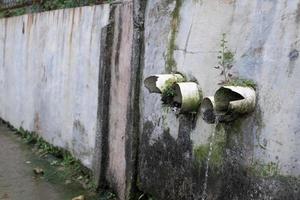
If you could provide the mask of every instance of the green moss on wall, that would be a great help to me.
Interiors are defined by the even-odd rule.
[[[251,166],[248,168],[248,172],[253,176],[264,177],[275,177],[280,175],[279,171],[279,166],[278,162],[271,162],[265,163],[258,161],[254,161]]]
[[[212,139],[212,137],[209,138],[209,143],[207,144],[200,145],[195,147],[194,150],[194,157],[197,163],[202,167],[206,164],[210,148],[210,142],[212,142],[212,148],[211,157],[209,162],[209,166],[214,169],[218,171],[218,170],[222,165],[224,160],[223,158],[226,142],[226,136],[225,131],[222,125],[218,124],[220,125],[217,125],[215,131],[215,135]]]
[[[176,71],[176,62],[174,58],[174,51],[176,47],[176,35],[177,35],[180,22],[180,9],[182,5],[182,0],[175,0],[176,2],[175,8],[173,12],[172,11],[171,29],[171,33],[167,51],[166,60],[166,71],[169,73],[173,71]]]
[[[245,79],[239,78],[235,78],[237,79],[233,79],[228,82],[225,84],[223,85],[228,86],[237,86],[246,87],[250,87],[254,89],[256,89],[256,85],[254,81],[252,80]]]

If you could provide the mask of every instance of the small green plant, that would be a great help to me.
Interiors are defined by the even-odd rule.
[[[176,94],[175,88],[176,80],[172,79],[166,81],[166,86],[162,92],[162,100],[164,104],[171,104],[173,102],[173,98]]]
[[[232,69],[234,61],[234,53],[228,48],[227,44],[228,42],[226,38],[226,34],[224,32],[222,35],[222,38],[220,42],[220,50],[217,52],[219,53],[217,59],[218,57],[218,65],[214,67],[222,72],[219,74],[224,78],[220,84],[225,84],[229,82],[231,80],[232,74],[230,71]]]

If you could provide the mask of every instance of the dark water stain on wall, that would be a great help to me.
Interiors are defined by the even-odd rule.
[[[197,184],[201,184],[201,178],[199,178],[198,169],[194,164],[192,152],[193,152],[192,142],[190,136],[192,129],[194,125],[192,120],[188,117],[184,116],[180,116],[180,123],[179,127],[178,138],[174,139],[169,133],[169,129],[165,129],[160,138],[153,145],[149,144],[151,136],[154,132],[154,124],[150,121],[146,121],[144,124],[144,129],[141,138],[139,171],[140,169],[139,183],[140,189],[150,194],[159,199],[179,199],[183,200],[188,199],[195,199],[195,196],[199,195],[201,191],[199,189]]]
[[[141,190],[157,199],[182,200],[190,200],[201,199],[204,188],[206,155],[203,163],[198,162],[193,152],[193,145],[189,135],[193,126],[188,118],[181,116],[180,121],[180,126],[177,140],[172,137],[167,129],[161,134],[161,138],[152,145],[150,144],[151,136],[155,131],[155,125],[150,121],[146,121],[144,125],[140,150],[139,179],[139,186]],[[256,199],[299,200],[300,194],[299,188],[300,184],[300,179],[275,175],[263,176],[253,170],[249,165],[247,160],[251,155],[251,148],[248,147],[254,144],[248,140],[254,137],[252,127],[256,126],[257,121],[254,115],[226,124],[219,125],[225,130],[225,146],[219,152],[221,160],[220,165],[209,165],[209,174],[207,184],[207,199],[230,200],[252,200]]]
[[[288,75],[289,78],[293,73],[296,66],[296,60],[298,59],[299,55],[299,51],[297,49],[293,49],[293,51],[292,49],[288,55],[289,59],[289,63],[287,71]]]
[[[76,149],[76,152],[80,152],[81,155],[89,155],[89,149],[86,148],[86,144],[89,142],[85,139],[87,134],[84,126],[79,120],[75,120],[73,123],[73,133],[72,144],[74,147],[72,148]]]

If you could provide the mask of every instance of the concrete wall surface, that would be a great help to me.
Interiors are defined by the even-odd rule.
[[[215,125],[210,125],[204,122],[200,116],[176,115],[172,109],[162,105],[161,98],[159,94],[151,94],[143,87],[141,96],[143,121],[143,130],[140,136],[139,176],[141,189],[159,199],[218,199],[299,199],[300,151],[299,145],[300,141],[300,91],[297,87],[300,74],[299,61],[300,1],[280,0],[275,1],[263,0],[246,1],[242,0],[188,0],[166,1],[152,0],[147,3],[145,23],[145,59],[143,75],[143,79],[153,74],[174,72],[178,71],[187,75],[189,79],[197,80],[205,96],[214,95],[222,79],[220,72],[214,68],[218,63],[217,59],[222,34],[226,32],[229,47],[235,55],[235,62],[232,71],[234,76],[252,80],[256,83],[257,103],[255,112],[230,123]],[[207,164],[210,141],[212,149],[208,169]]]
[[[36,132],[43,136],[49,143],[68,149],[88,167],[92,168],[93,155],[95,144],[98,101],[98,83],[102,28],[108,24],[110,5],[97,6],[60,10],[4,19],[0,20],[0,110],[0,116],[16,127],[22,127],[27,130]]]
[[[61,10],[10,18],[0,20],[0,117],[15,126],[39,133],[50,143],[68,149],[88,167],[93,169],[99,181],[108,185],[118,193],[119,199],[138,199],[144,197],[152,197],[156,199],[181,200],[209,199],[228,200],[280,199],[298,200],[300,195],[300,126],[300,91],[297,87],[300,74],[299,62],[300,0],[167,0],[125,0],[106,5]],[[196,81],[201,88],[204,96],[213,96],[223,78],[215,67],[219,63],[217,58],[223,32],[226,36],[228,47],[234,54],[233,76],[254,81],[256,85],[256,107],[254,112],[227,123],[207,124],[199,114],[178,114],[174,108],[163,105],[159,94],[150,94],[143,84],[144,79],[152,74],[181,72],[191,81]]]

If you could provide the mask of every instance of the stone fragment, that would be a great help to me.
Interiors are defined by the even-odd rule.
[[[38,168],[34,168],[33,171],[36,175],[43,175],[44,174],[44,170],[42,168],[36,167]]]
[[[71,200],[85,200],[84,196],[83,195],[79,195],[81,196],[75,197]]]

